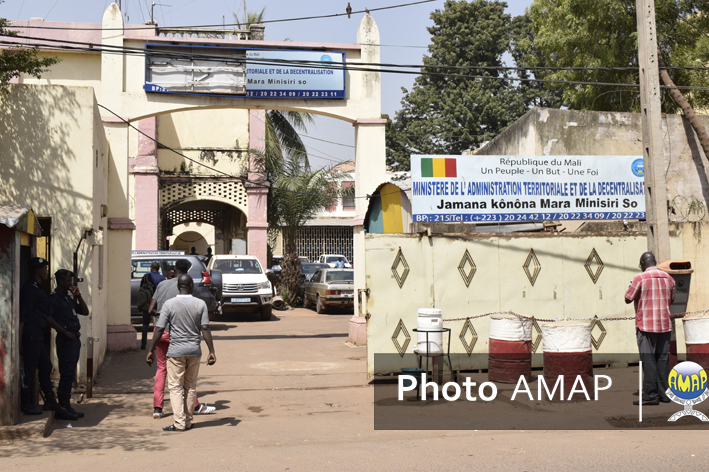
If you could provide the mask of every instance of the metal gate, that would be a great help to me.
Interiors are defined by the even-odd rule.
[[[306,226],[301,229],[297,241],[298,255],[307,257],[312,261],[316,261],[321,254],[340,254],[345,256],[350,262],[354,263],[353,258],[353,231],[351,226]]]

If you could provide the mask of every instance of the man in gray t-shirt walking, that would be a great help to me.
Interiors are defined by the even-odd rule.
[[[187,274],[181,274],[178,279],[179,294],[163,304],[146,360],[152,366],[155,348],[165,329],[169,326],[170,336],[170,343],[167,353],[167,374],[171,405],[175,419],[174,424],[162,429],[169,431],[191,430],[196,396],[196,386],[201,356],[201,335],[203,335],[209,349],[207,364],[212,366],[216,361],[211,333],[209,327],[208,310],[204,301],[192,296],[194,285],[192,278]]]

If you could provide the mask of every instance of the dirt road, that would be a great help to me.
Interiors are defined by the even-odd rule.
[[[373,431],[373,389],[366,379],[365,349],[346,345],[349,314],[316,315],[312,310],[299,309],[286,312],[275,312],[272,322],[259,322],[256,315],[236,315],[212,323],[218,361],[215,366],[201,365],[198,387],[199,399],[219,407],[215,415],[198,416],[193,431],[171,434],[160,430],[173,422],[170,415],[160,420],[152,420],[152,368],[144,363],[145,351],[111,354],[103,366],[92,399],[78,407],[87,417],[72,423],[56,421],[48,438],[10,441],[0,445],[0,470],[63,470],[86,471],[117,470],[238,470],[299,471],[324,470],[352,471],[371,470],[461,470],[468,467],[483,470],[667,470],[671,469],[704,470],[709,456],[704,446],[709,434],[697,431],[664,432],[660,431]]]

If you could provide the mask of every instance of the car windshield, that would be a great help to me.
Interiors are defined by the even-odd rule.
[[[328,263],[332,263],[336,262],[341,258],[344,263],[348,263],[347,259],[345,257],[341,256],[329,256],[326,258],[326,262]]]
[[[302,264],[305,263],[309,263],[310,261],[307,257],[303,256],[299,256],[299,259]]]
[[[132,260],[132,278],[139,279],[151,271],[151,266],[153,262],[158,262],[160,265],[160,273],[164,276],[166,276],[168,271],[175,266],[176,262],[180,259],[146,259],[142,260]],[[191,260],[193,259],[186,259],[190,265],[190,270],[196,261]],[[202,262],[199,261],[200,269],[205,270]]]
[[[327,264],[304,264],[300,267],[302,268],[302,273],[308,274],[312,274],[313,273],[317,270],[323,268],[328,268]]]
[[[353,282],[354,273],[350,270],[351,271],[328,271],[326,275],[326,282]]]
[[[234,259],[230,260],[217,260],[214,264],[213,269],[219,270],[223,273],[227,274],[231,273],[236,274],[236,273],[251,274],[261,274],[262,270],[260,264],[255,260],[243,260]]]

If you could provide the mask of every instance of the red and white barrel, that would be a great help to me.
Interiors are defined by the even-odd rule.
[[[709,369],[709,312],[696,315],[687,315],[683,320],[687,358],[687,361],[691,361],[697,363],[705,369]]]
[[[524,376],[527,380],[531,379],[532,320],[527,318],[520,318],[511,314],[498,314],[490,316],[488,377],[490,381],[504,383],[512,383],[516,384],[519,380],[520,376]]]
[[[591,324],[587,322],[571,321],[562,321],[544,324],[541,328],[542,334],[544,365],[544,379],[550,393],[556,384],[560,376],[563,376],[563,398],[556,392],[552,401],[566,400],[587,400],[582,393],[575,393],[573,397],[568,397],[579,375],[590,397],[593,393],[593,369],[591,335]],[[580,385],[576,385],[576,392],[580,389]]]

